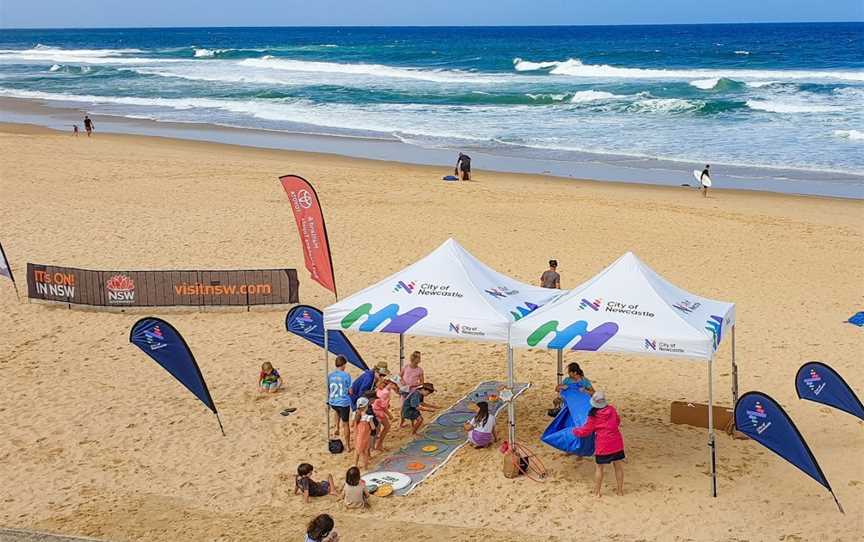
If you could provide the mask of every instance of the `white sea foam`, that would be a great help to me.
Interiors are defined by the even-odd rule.
[[[367,64],[361,63],[353,64],[295,60],[275,57],[268,55],[263,57],[241,60],[238,65],[257,68],[295,72],[320,73],[352,75],[361,75],[377,77],[406,79],[436,82],[481,82],[486,83],[499,82],[507,79],[499,77],[474,74],[457,70],[426,70],[417,68],[401,67],[395,67],[377,64]]]
[[[720,80],[717,78],[708,79],[695,80],[688,83],[693,86],[702,90],[710,90],[716,87]]]
[[[737,55],[749,55],[751,54],[750,51],[744,50],[737,50],[733,52]]]
[[[864,141],[864,131],[851,129],[853,130],[836,130],[833,132],[835,136],[842,138],[851,140],[856,141]]]
[[[194,57],[199,58],[206,58],[213,57],[217,54],[216,50],[201,48],[194,48]]]
[[[577,103],[592,102],[596,101],[617,99],[624,98],[622,96],[603,91],[587,90],[585,91],[579,91],[574,93],[569,100],[572,103]]]
[[[763,100],[747,100],[746,105],[751,109],[775,113],[793,114],[796,113],[822,113],[836,111],[842,109],[835,106],[815,104],[789,100],[785,101],[777,99],[773,100],[761,99]]]
[[[752,88],[761,88],[778,84],[778,81],[752,81],[746,83],[746,86]]]
[[[57,64],[53,64],[49,69],[50,72],[54,72],[59,71],[62,67],[61,65]]]
[[[141,49],[64,49],[46,46],[40,44],[33,48],[25,50],[16,50],[6,49],[0,50],[0,61],[10,61],[14,62],[27,61],[40,61],[64,64],[129,64],[182,62],[182,59],[170,59],[164,58],[156,59],[140,58],[125,56],[130,54],[143,53]]]
[[[796,70],[704,69],[658,69],[621,67],[599,64],[584,64],[581,60],[573,58],[563,61],[534,62],[516,58],[514,62],[514,69],[519,72],[538,71],[547,71],[552,75],[614,79],[618,78],[633,79],[713,79],[725,78],[738,80],[745,79],[814,80],[864,81],[864,71]]]
[[[629,105],[627,109],[637,112],[658,113],[681,113],[697,109],[705,104],[700,101],[693,101],[684,99],[670,98],[647,98],[635,102]]]

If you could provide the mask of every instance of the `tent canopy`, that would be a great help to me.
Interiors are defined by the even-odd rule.
[[[735,304],[700,297],[685,291],[665,280],[629,251],[593,278],[533,313],[530,317],[512,325],[510,345],[514,347],[543,347],[551,349],[634,353],[667,357],[683,357],[711,360],[727,328],[735,322]]]
[[[477,259],[451,238],[427,256],[376,284],[324,309],[325,329],[404,334],[455,338],[479,341],[506,343],[511,324],[526,317],[539,308],[561,296],[563,291],[546,289],[517,281],[490,268]]]

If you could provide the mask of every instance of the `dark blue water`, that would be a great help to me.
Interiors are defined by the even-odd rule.
[[[470,149],[490,154],[564,161],[605,156],[864,174],[864,23],[591,27],[449,28],[238,28],[198,29],[0,30],[0,95],[82,106],[93,112],[166,121],[209,123],[283,131],[371,137],[425,147]]]

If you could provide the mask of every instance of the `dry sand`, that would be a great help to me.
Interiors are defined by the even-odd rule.
[[[862,202],[716,190],[705,200],[694,189],[608,184],[476,171],[474,183],[443,183],[436,168],[152,138],[100,134],[89,140],[33,127],[0,126],[0,236],[23,286],[25,261],[103,269],[300,267],[302,302],[325,307],[333,297],[306,278],[292,215],[276,177],[295,172],[315,183],[326,213],[340,291],[352,293],[420,258],[452,235],[488,265],[524,281],[536,281],[550,256],[560,260],[564,287],[575,286],[630,249],[669,280],[697,294],[737,302],[741,391],[760,389],[779,399],[799,426],[848,512],[842,517],[821,486],[757,444],[718,435],[719,499],[708,497],[706,431],[668,422],[671,400],[707,400],[705,363],[611,355],[571,355],[620,410],[627,449],[626,496],[591,497],[593,462],[572,459],[538,443],[553,392],[555,356],[542,350],[517,353],[517,377],[535,384],[518,403],[519,439],[540,452],[551,474],[547,483],[504,479],[498,452],[464,449],[408,498],[376,499],[370,512],[347,512],[326,498],[305,506],[292,492],[291,475],[301,460],[341,479],[351,459],[324,451],[319,350],[283,331],[283,311],[172,313],[167,316],[190,342],[225,422],[227,437],[221,437],[214,416],[126,340],[129,327],[141,314],[99,313],[17,302],[7,281],[0,288],[0,525],[120,540],[301,540],[305,522],[319,512],[332,511],[343,540],[388,540],[860,540],[864,522],[864,423],[846,414],[796,399],[792,379],[801,362],[817,359],[833,365],[864,395],[864,331],[842,321],[864,306],[862,295]],[[437,403],[451,404],[481,381],[505,376],[502,346],[410,338],[407,348],[424,350],[427,379],[437,384]],[[396,336],[353,336],[366,361],[398,363]],[[263,398],[254,392],[258,368],[265,359],[290,376],[286,392]],[[719,351],[715,387],[721,403],[729,404],[729,341]],[[300,410],[286,419],[278,411],[291,404]]]

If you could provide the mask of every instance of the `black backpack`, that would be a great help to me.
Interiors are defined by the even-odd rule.
[[[343,453],[344,449],[343,442],[339,439],[330,439],[328,445],[329,452],[332,454],[338,454]]]

